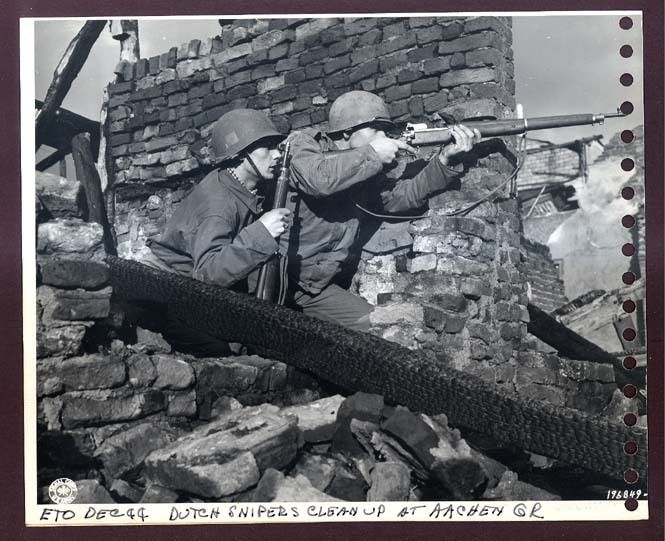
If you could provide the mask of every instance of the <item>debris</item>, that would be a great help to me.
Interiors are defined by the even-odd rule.
[[[307,478],[314,488],[320,491],[325,492],[335,475],[335,471],[340,465],[339,461],[331,457],[314,454],[304,453],[296,464],[291,474],[293,476],[301,475]]]
[[[94,455],[103,465],[103,473],[107,480],[119,477],[142,463],[148,454],[155,450],[165,446],[175,440],[176,436],[175,431],[165,428],[153,423],[145,422],[129,428],[107,438],[96,450]]]
[[[111,483],[110,492],[114,499],[120,503],[137,503],[142,499],[143,491],[139,488],[121,479],[116,479]]]
[[[93,479],[77,480],[76,485],[78,492],[75,501],[72,503],[81,504],[90,504],[111,503],[115,503],[113,499],[105,487],[102,486],[99,481]]]
[[[271,467],[283,468],[294,460],[298,447],[299,432],[295,418],[280,415],[277,407],[266,405],[232,411],[180,438],[172,444],[151,453],[145,461],[146,476],[153,482],[171,489],[184,490],[201,496],[217,498],[245,490],[258,482],[260,473]]]
[[[285,477],[282,473],[275,469],[269,468],[265,472],[254,493],[254,501],[259,502],[268,502],[272,501],[287,502],[302,502],[339,501],[339,499],[322,492],[314,487],[306,477],[302,475],[297,475],[294,477]]]
[[[281,410],[281,413],[287,415],[295,415],[298,419],[298,426],[303,433],[305,441],[314,443],[331,440],[335,432],[338,413],[340,406],[344,401],[344,397],[340,395],[335,395],[302,405],[286,407]]]
[[[140,503],[175,503],[178,499],[178,494],[174,491],[156,484],[151,484],[146,490],[139,502]]]
[[[384,405],[383,396],[379,395],[359,392],[347,398],[340,406],[337,413],[337,427],[333,439],[333,447],[337,450],[346,452],[352,455],[363,455],[363,450],[354,437],[350,428],[351,419],[378,423],[380,421],[382,412]]]
[[[484,499],[514,501],[524,501],[537,500],[541,501],[550,500],[560,500],[561,497],[527,483],[518,480],[516,472],[506,471],[503,475],[499,483],[495,488],[486,490],[482,496]]]
[[[367,501],[408,501],[410,490],[410,470],[403,462],[378,462],[374,467],[371,474],[371,486],[367,494]]]
[[[139,327],[136,328],[137,345],[141,346],[149,353],[170,353],[172,348],[170,344],[163,338],[161,334]]]

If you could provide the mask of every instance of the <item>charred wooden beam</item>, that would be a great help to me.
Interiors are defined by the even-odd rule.
[[[93,154],[96,155],[99,147],[100,131],[100,122],[88,118],[63,108],[59,108],[54,114],[51,122],[44,129],[43,134],[42,144],[50,146],[57,150],[66,149],[69,153],[71,150],[71,140],[76,134],[86,132],[91,134],[91,139]],[[35,109],[40,110],[43,106],[43,102],[39,100],[35,100]]]
[[[36,144],[38,148],[41,144],[45,127],[49,124],[55,113],[62,103],[76,77],[87,59],[91,49],[107,22],[103,20],[86,21],[81,29],[68,46],[55,71],[53,79],[47,91],[43,105],[36,116]]]
[[[242,343],[264,356],[280,360],[350,390],[381,394],[391,403],[405,405],[412,410],[432,414],[445,413],[453,426],[473,429],[501,441],[620,479],[627,467],[635,468],[641,477],[646,474],[646,430],[584,414],[580,411],[522,398],[476,377],[452,368],[445,362],[372,335],[353,331],[335,324],[313,318],[287,308],[172,273],[155,270],[138,262],[108,257],[115,296],[125,300],[155,304],[186,325],[225,341]],[[635,441],[638,449],[635,455],[625,455],[623,446],[626,441]]]
[[[110,29],[113,39],[120,41],[120,62],[125,61],[133,63],[137,62],[140,57],[139,30],[138,20],[111,20]]]
[[[72,140],[72,151],[76,172],[77,179],[82,183],[86,197],[88,213],[88,221],[92,221],[100,224],[104,231],[104,239],[106,252],[110,254],[117,253],[112,238],[106,212],[106,208],[100,180],[92,153],[89,134],[77,134]]]
[[[571,359],[612,364],[616,366],[617,360],[614,356],[570,329],[533,304],[529,304],[528,309],[530,320],[527,326],[527,331],[557,350],[560,354]]]
[[[42,172],[59,162],[63,160],[65,156],[71,152],[71,148],[66,147],[58,150],[52,153],[46,157],[36,164],[36,170]],[[66,177],[66,168],[64,175],[60,170],[60,176]]]

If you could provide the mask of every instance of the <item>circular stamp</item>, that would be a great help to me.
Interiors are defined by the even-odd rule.
[[[49,486],[49,496],[52,501],[57,504],[70,504],[75,500],[78,494],[78,490],[75,482],[68,478],[60,478],[53,481]]]

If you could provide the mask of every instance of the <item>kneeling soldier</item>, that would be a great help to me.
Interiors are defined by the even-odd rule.
[[[284,137],[263,112],[247,109],[237,109],[224,114],[212,127],[212,149],[219,167],[208,175],[190,192],[177,209],[159,238],[149,243],[152,254],[146,262],[202,281],[245,292],[252,292],[256,285],[257,269],[279,249],[277,238],[288,228],[290,211],[283,208],[272,210],[262,215],[261,202],[257,195],[257,184],[274,179],[280,156],[278,145]],[[171,318],[166,334],[177,349],[203,355],[224,354],[224,346],[211,338],[204,336],[192,329],[185,329]]]

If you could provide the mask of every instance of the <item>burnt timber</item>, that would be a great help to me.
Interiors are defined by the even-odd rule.
[[[182,322],[223,340],[242,343],[263,355],[285,362],[350,390],[381,394],[390,402],[404,405],[413,410],[432,414],[445,413],[452,425],[484,433],[503,443],[510,444],[620,479],[627,467],[634,468],[642,478],[646,475],[647,452],[645,430],[587,415],[577,410],[558,407],[509,394],[476,377],[451,368],[426,356],[375,336],[352,331],[337,325],[308,317],[289,309],[175,274],[155,270],[140,263],[108,256],[114,294],[124,300],[161,305]],[[633,455],[624,454],[623,447],[628,440],[637,443],[637,452]]]

